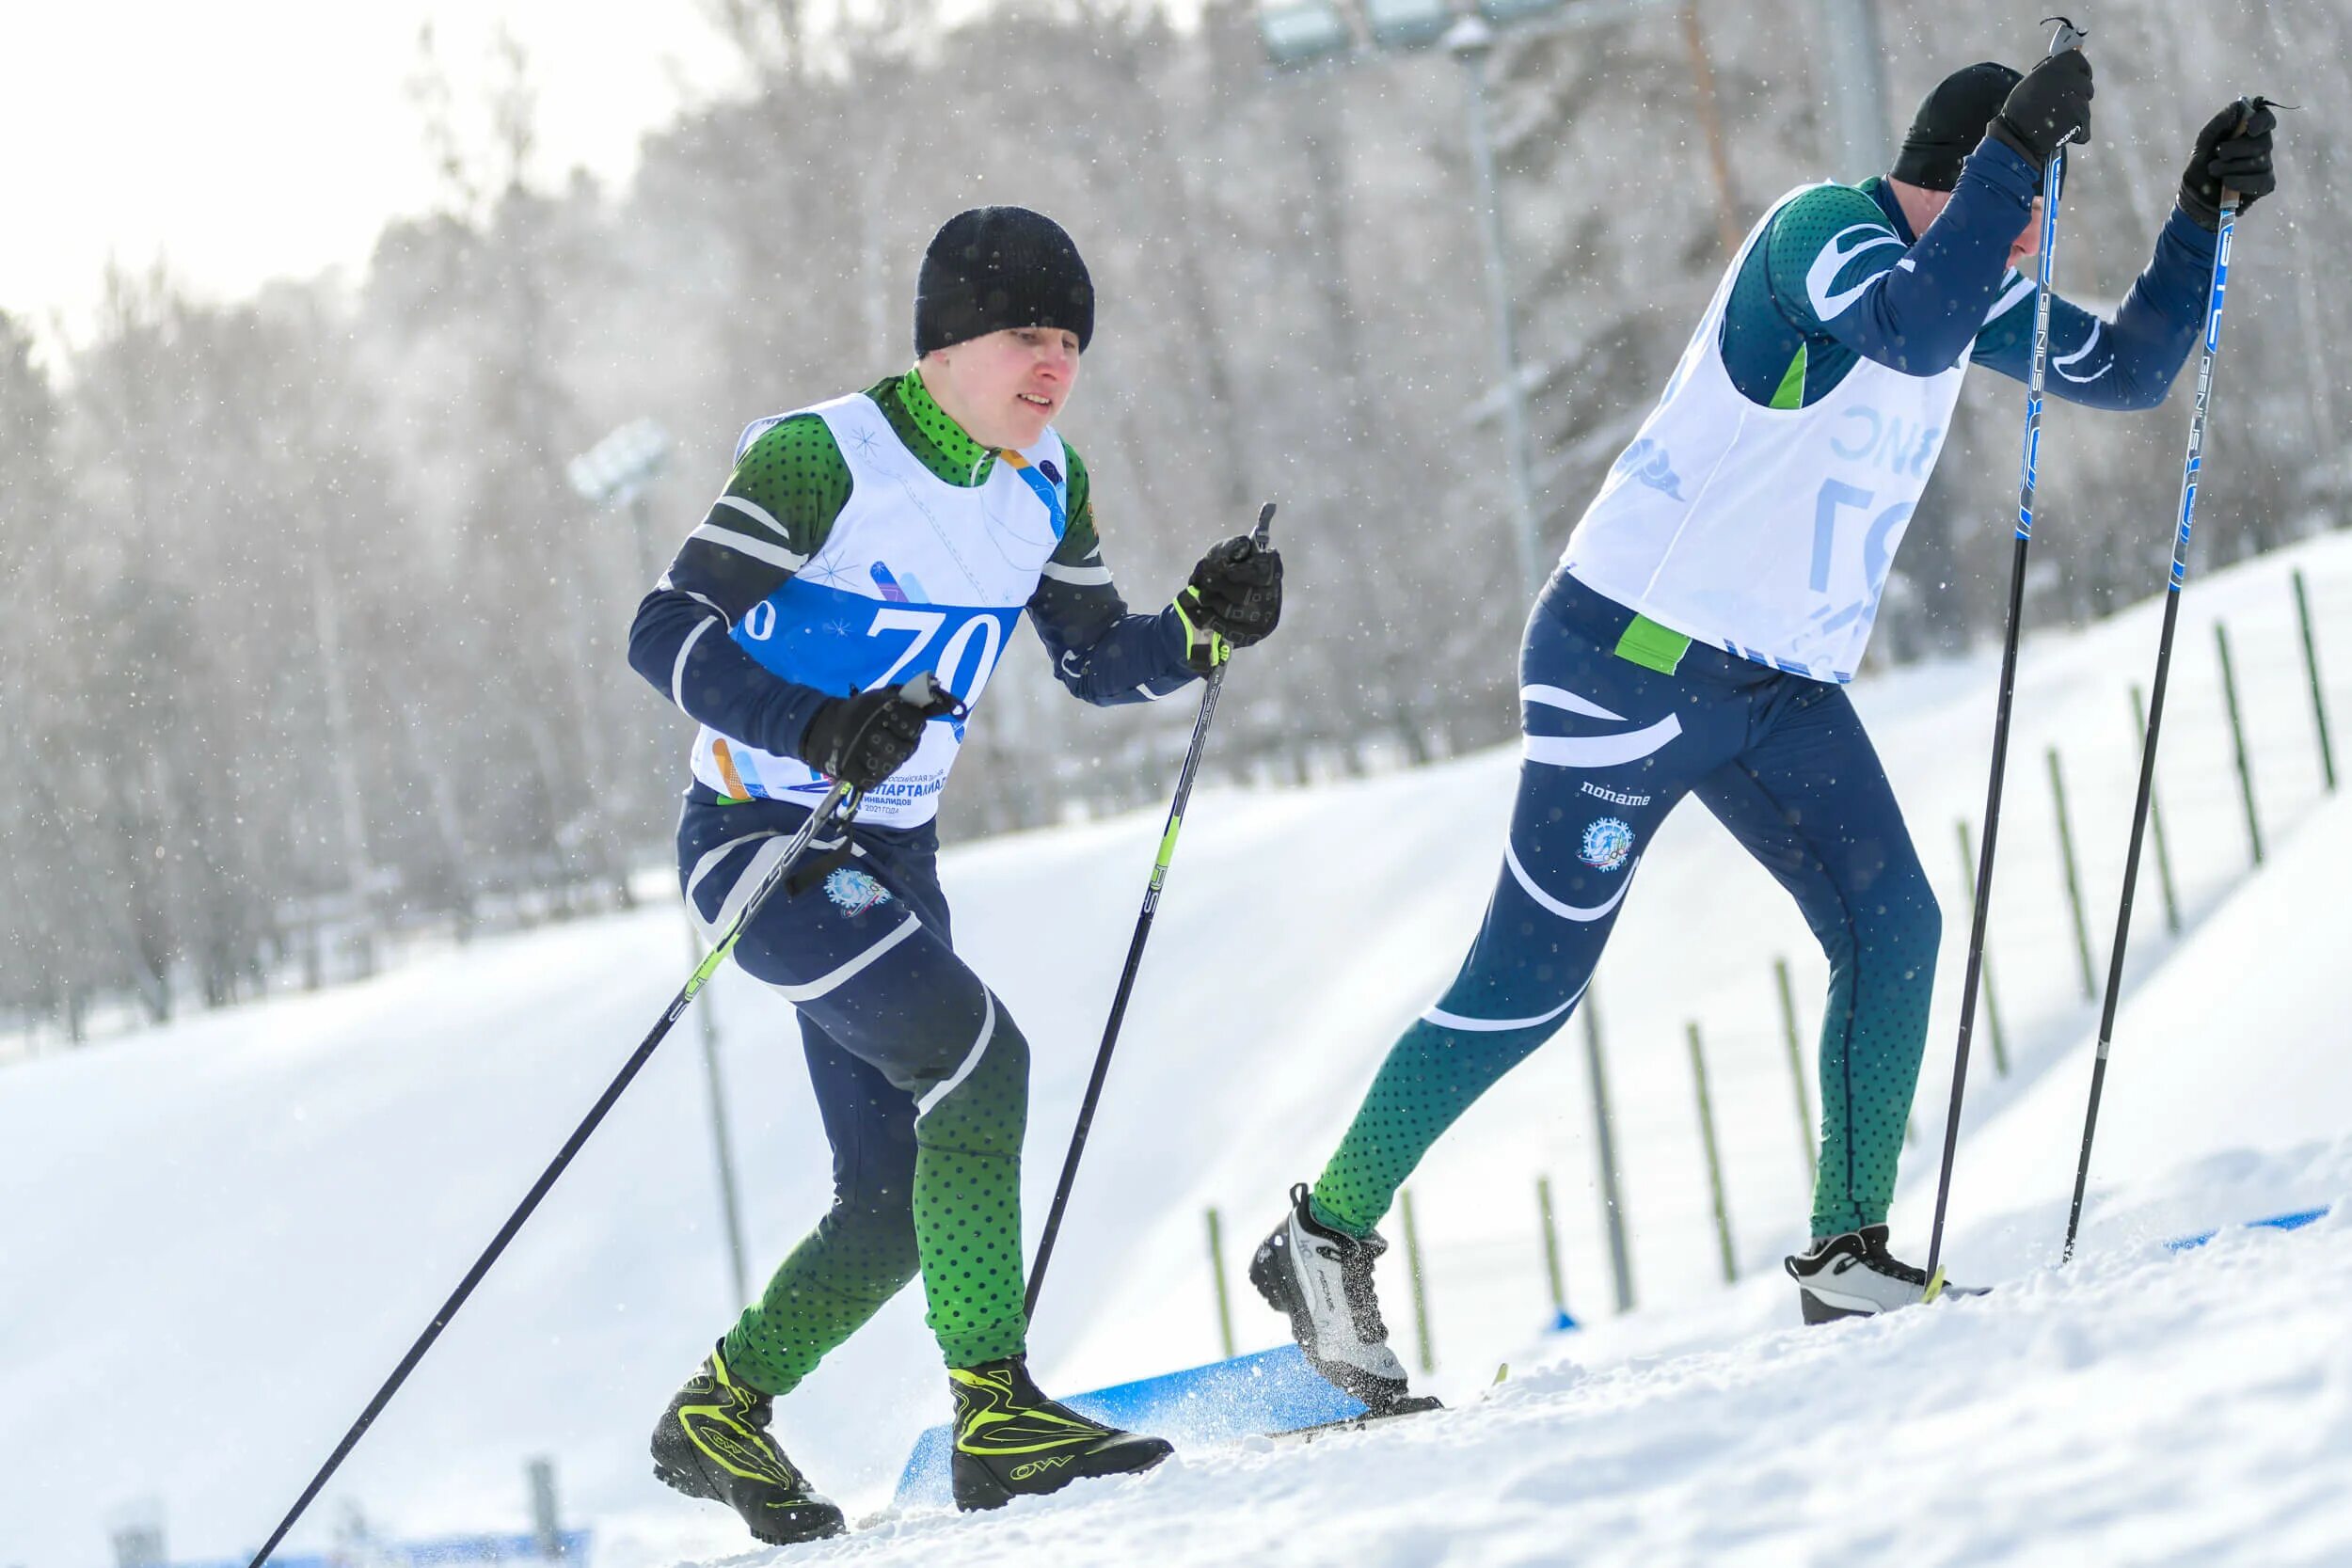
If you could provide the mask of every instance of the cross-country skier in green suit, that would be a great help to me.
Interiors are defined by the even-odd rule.
[[[2025,76],[1990,63],[1955,72],[1926,96],[1889,177],[1797,189],[1766,212],[1729,267],[1663,392],[1583,516],[1528,622],[1519,666],[1525,750],[1500,879],[1472,947],[1447,992],[1397,1039],[1336,1150],[1254,1257],[1250,1275],[1326,1375],[1378,1408],[1406,1391],[1371,1288],[1378,1223],[1408,1173],[1469,1104],[1558,1030],[1582,994],[1646,844],[1678,800],[1692,793],[1794,896],[1831,963],[1819,1067],[1823,1106],[1809,1249],[1788,1261],[1808,1323],[1920,1302],[1925,1275],[1888,1254],[1886,1218],[1928,1020],[1940,916],[1886,780],[1848,697],[1900,534],[1928,480],[1969,362],[2027,376],[2035,288],[2014,269],[2037,246],[2036,191],[2051,153],[2089,124],[2092,71],[2077,51],[2049,58]],[[2111,319],[2054,302],[2048,389],[2093,407],[2148,408],[2163,401],[2202,323],[2223,181],[2249,200],[2272,189],[2269,113],[2232,107],[2205,126],[2150,264]]]
[[[834,779],[864,792],[849,832],[812,845],[822,879],[765,902],[733,951],[739,964],[794,1006],[834,1164],[834,1202],[665,1410],[651,1440],[658,1477],[681,1492],[731,1504],[763,1542],[798,1541],[840,1530],[841,1510],[817,1493],[770,1433],[772,1405],[919,1272],[954,1398],[953,1494],[967,1509],[1157,1464],[1169,1445],[1089,1420],[1043,1396],[1026,1373],[1020,1186],[1029,1047],[1009,1013],[956,954],[935,865],[937,804],[967,721],[1025,610],[1068,689],[1098,705],[1163,698],[1274,629],[1280,607],[1281,559],[1241,537],[1213,547],[1171,605],[1154,614],[1130,614],[1103,562],[1087,469],[1051,423],[1071,398],[1094,320],[1091,280],[1068,234],[1035,212],[1003,206],[961,213],[941,230],[923,258],[914,313],[915,366],[860,392],[749,426],[724,489],[638,611],[629,646],[633,668],[700,724],[678,833],[680,879],[694,913],[713,936],[730,925]],[[908,685],[925,674],[953,698],[918,708]]]

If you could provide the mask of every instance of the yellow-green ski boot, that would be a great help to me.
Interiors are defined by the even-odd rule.
[[[814,1490],[767,1431],[772,1416],[772,1398],[732,1379],[720,1351],[714,1351],[666,1408],[650,1442],[657,1479],[689,1497],[722,1501],[737,1511],[758,1541],[788,1544],[840,1533],[845,1527],[841,1509]]]
[[[1031,1381],[1022,1359],[1005,1359],[948,1370],[955,1405],[951,1475],[956,1504],[965,1511],[998,1508],[1017,1496],[1050,1494],[1076,1480],[1147,1470],[1173,1451],[1167,1440],[1129,1433],[1090,1419],[1044,1396]]]

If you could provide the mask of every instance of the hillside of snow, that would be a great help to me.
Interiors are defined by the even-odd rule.
[[[1178,1456],[1151,1476],[1079,1488],[976,1521],[943,1511],[873,1521],[854,1538],[748,1559],[770,1562],[1328,1563],[1377,1568],[1427,1564],[1771,1565],[1888,1560],[1925,1564],[2340,1565],[2352,1560],[2352,1513],[2344,1469],[2352,1447],[2352,1336],[2341,1302],[2352,1283],[2352,1227],[2324,1221],[2307,1232],[2240,1232],[2177,1258],[2152,1244],[2090,1258],[1983,1299],[1818,1331],[1789,1326],[1785,1291],[1762,1281],[1718,1309],[1676,1317],[1677,1339],[1656,1349],[1613,1333],[1563,1348],[1474,1404],[1297,1448],[1256,1441]],[[2296,1175],[2352,1196],[2352,1166],[2341,1144],[2323,1161],[2295,1161]]]
[[[1259,1550],[1304,1561],[1802,1561],[1896,1550],[1926,1561],[2352,1561],[2352,1508],[2320,1459],[2352,1452],[2352,1364],[2341,1305],[2352,1264],[2342,1215],[2293,1235],[2236,1234],[2174,1258],[2161,1237],[2352,1196],[2352,1072],[2341,1006],[2352,817],[2322,795],[2287,570],[2308,575],[2334,713],[2352,716],[2352,537],[2336,536],[2191,584],[2158,782],[2185,931],[2169,937],[2151,870],[2143,881],[2083,1259],[2054,1274],[2096,1014],[2083,997],[2042,752],[2060,749],[2095,959],[2103,969],[2137,754],[2126,688],[2147,678],[2158,605],[2026,643],[1990,950],[2011,1071],[1997,1076],[1980,1027],[1947,1256],[1957,1277],[2020,1281],[1994,1298],[1825,1332],[1801,1332],[1776,1259],[1802,1232],[1808,1184],[1772,965],[1789,959],[1809,1050],[1823,967],[1793,907],[1700,810],[1677,814],[1652,847],[1597,982],[1641,1311],[1612,1319],[1579,1026],[1478,1106],[1413,1180],[1440,1393],[1470,1399],[1507,1359],[1513,1378],[1482,1407],[1311,1447],[1186,1454],[1158,1474],[968,1521],[916,1515],[794,1560],[958,1559],[1232,1560]],[[689,958],[675,905],[475,942],[343,989],[225,1011],[0,1075],[0,1568],[96,1568],[128,1512],[160,1515],[172,1559],[224,1559],[259,1542],[676,988]],[[1389,1042],[1452,974],[1491,883],[1517,758],[1503,751],[1367,781],[1197,795],[1033,1337],[1046,1386],[1075,1389],[1208,1360],[1219,1353],[1202,1212],[1218,1208],[1242,1348],[1281,1337],[1239,1274],[1289,1182],[1312,1176]],[[596,1568],[734,1558],[750,1544],[728,1516],[654,1483],[643,1449],[652,1418],[735,1310],[718,1226],[705,1084],[692,1021],[680,1028],[293,1538],[316,1549],[354,1510],[388,1538],[524,1528],[524,1459],[555,1459],[567,1523],[595,1528]],[[1158,813],[956,847],[943,861],[962,946],[1036,1047],[1027,1212],[1041,1217],[1161,828]],[[1899,1249],[1923,1254],[1967,922],[1954,824],[1979,811],[1996,660],[1992,652],[1855,689],[1947,908],[1945,966],[1897,1226]],[[829,1170],[787,1007],[730,970],[712,987],[755,1270],[778,1259],[822,1209]],[[779,1434],[855,1516],[881,1511],[914,1433],[946,1414],[943,1382],[911,1291],[780,1407]],[[1741,1284],[1722,1284],[1684,1037],[1695,1022],[1707,1048]],[[2230,625],[2269,858],[2253,877],[2213,657],[2212,621]],[[1551,1178],[1581,1334],[1549,1341],[1533,1182]],[[1382,1286],[1409,1354],[1406,1286],[1392,1259]]]
[[[1957,1226],[1951,1249],[1994,1294],[1824,1330],[1793,1326],[1787,1282],[1772,1275],[1681,1308],[1638,1315],[1525,1347],[1500,1388],[1460,1390],[1465,1407],[1296,1448],[1257,1440],[1181,1456],[1158,1473],[1025,1504],[983,1521],[935,1512],[872,1517],[854,1540],[771,1555],[773,1562],[1115,1561],[1215,1564],[1255,1560],[1401,1568],[1413,1564],[1779,1564],[1891,1558],[1929,1564],[2346,1564],[2352,1557],[2352,1325],[2341,1294],[2352,1286],[2352,1027],[2332,1005],[2352,942],[2340,892],[2352,869],[2352,799],[2331,802],[2281,844],[2277,866],[2239,888],[2121,1013],[2082,1254],[2056,1266],[2091,1054],[2087,1040],[1971,1138],[1955,1183],[1983,1217]],[[2175,1253],[2166,1239],[2321,1203],[2330,1214],[2290,1234],[2233,1225],[2204,1247]],[[1925,1160],[1903,1208],[1926,1212],[1934,1171]]]
[[[2352,868],[2352,800],[2332,802],[2283,845],[2280,866],[2244,886],[2122,1012],[2116,1037],[2134,1042],[2103,1108],[2099,1182],[2078,1260],[2056,1267],[2090,1053],[2086,1045],[1972,1139],[1956,1185],[1994,1211],[1957,1229],[1954,1250],[1994,1294],[1823,1329],[1791,1327],[1787,1285],[1769,1275],[1696,1306],[1621,1320],[1531,1348],[1505,1383],[1459,1408],[1299,1448],[1257,1441],[1181,1456],[1153,1476],[1074,1491],[975,1522],[941,1512],[874,1518],[854,1541],[774,1555],[777,1561],[1108,1561],[1405,1564],[1776,1564],[1887,1559],[1930,1564],[2342,1564],[2352,1561],[2352,1322],[2341,1306],[2352,1279],[2351,1025],[2331,1006],[2348,948],[2340,890]],[[2167,1237],[2324,1202],[2334,1212],[2294,1233],[2233,1227],[2195,1251],[2169,1251]]]

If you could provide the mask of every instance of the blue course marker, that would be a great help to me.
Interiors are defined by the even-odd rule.
[[[2331,1211],[2328,1205],[2313,1209],[2285,1213],[2246,1222],[2243,1228],[2268,1228],[2283,1231],[2299,1229],[2328,1215]],[[2165,1243],[2168,1250],[2176,1253],[2201,1247],[2220,1233],[2220,1227],[2169,1241]]]

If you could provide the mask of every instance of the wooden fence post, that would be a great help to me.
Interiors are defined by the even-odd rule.
[[[1609,1239],[1616,1312],[1622,1314],[1633,1309],[1636,1299],[1620,1179],[1613,1140],[1613,1124],[1604,1064],[1599,1020],[1590,985],[1578,1007],[1583,1016],[1586,1061],[1596,1125],[1597,1153],[1606,1231]]]
[[[1775,980],[1784,1027],[1784,1034],[1799,1113],[1801,1150],[1806,1171],[1810,1174],[1816,1166],[1815,1123],[1803,1064],[1803,1053],[1788,963],[1785,958],[1774,958]]]
[[[1698,1023],[1694,1020],[1687,1025],[1687,1036],[1696,1088],[1697,1107],[1725,1283],[1735,1283],[1738,1277],[1735,1252],[1729,1227],[1723,1173],[1711,1109],[1711,1103]]]
[[[1230,1305],[1230,1295],[1222,1250],[1221,1223],[1218,1210],[1213,1206],[1206,1210],[1206,1226],[1216,1298],[1219,1334],[1223,1355],[1230,1360],[1237,1354]]]
[[[2162,814],[2152,778],[2151,782],[2149,820],[2169,932],[2176,937],[2181,931],[2181,918]],[[2140,688],[2136,683],[2131,689],[2136,736],[2143,751],[2146,739],[2145,700]]]
[[[2094,1000],[2097,995],[2097,981],[2083,901],[2075,850],[2059,755],[2055,746],[2045,752],[2060,849],[2064,880],[2077,954],[2084,1000]]]
[[[1434,1350],[1426,1295],[1426,1285],[1411,1193],[1407,1190],[1400,1193],[1403,1227],[1414,1316],[1419,1367],[1424,1374],[1435,1371]]]
[[[1993,960],[1988,945],[1980,962],[1980,990],[1990,1045],[1998,1076],[2006,1077],[2010,1070],[2004,1032],[1995,997]],[[1962,860],[1964,896],[1972,906],[1975,899],[1975,873],[1977,861],[1970,826],[1964,818],[1956,822]],[[1915,1141],[1907,1129],[1906,1143]]]
[[[1566,1304],[1561,1252],[1549,1177],[1538,1175],[1535,1185],[1544,1259],[1553,1314],[1553,1328],[1564,1329],[1577,1326]]]
[[[2327,708],[2304,575],[2299,567],[2292,573],[2293,589],[2296,600],[2307,673],[2312,694],[2325,787],[2330,794],[2336,789],[2336,776]]]
[[[2215,629],[2221,676],[2249,834],[2251,864],[2258,866],[2264,862],[2264,848],[2251,776],[2250,763],[2226,627],[2217,620]]]

